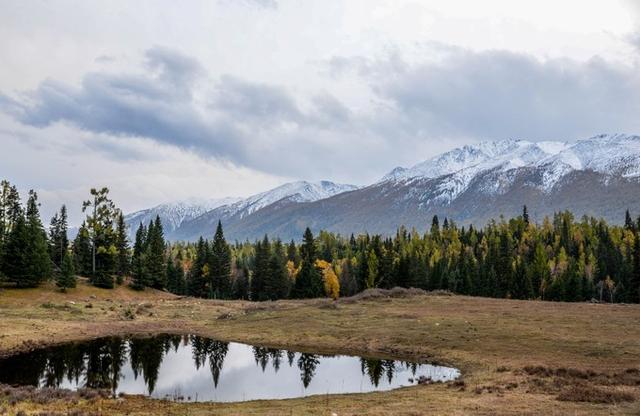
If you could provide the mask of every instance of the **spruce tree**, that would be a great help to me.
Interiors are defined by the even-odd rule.
[[[13,282],[19,287],[31,287],[38,284],[34,282],[30,272],[30,263],[31,259],[28,248],[30,237],[25,219],[21,214],[13,224],[4,249],[4,259],[3,264],[4,272],[8,281]]]
[[[208,243],[201,236],[196,247],[196,255],[189,271],[188,280],[188,291],[189,295],[197,297],[203,297],[207,296],[207,279],[204,272],[207,264],[209,254]]]
[[[301,261],[301,268],[292,290],[292,297],[297,298],[308,298],[321,297],[324,291],[322,278],[320,273],[315,266],[316,257],[315,242],[311,231],[307,226],[303,238],[303,242],[300,249]]]
[[[117,269],[116,271],[118,284],[122,284],[124,277],[130,273],[130,262],[127,232],[127,227],[125,222],[123,213],[120,212],[117,220],[115,242],[115,246],[118,253],[117,264]]]
[[[146,263],[147,272],[149,277],[149,285],[157,289],[163,289],[166,284],[165,244],[163,229],[161,221],[159,216],[156,216],[155,221],[149,225],[148,229]]]
[[[268,262],[264,285],[264,289],[265,297],[271,300],[286,298],[289,290],[289,282],[282,243],[278,240],[275,241],[273,252]]]
[[[83,212],[87,212],[86,225],[91,242],[92,256],[92,264],[90,278],[91,283],[98,287],[109,288],[113,288],[113,275],[116,270],[118,252],[115,245],[116,236],[114,226],[119,211],[111,199],[109,199],[109,189],[105,187],[99,190],[92,188],[90,191],[91,198],[83,203]]]
[[[269,278],[269,260],[271,256],[271,246],[267,236],[265,235],[262,242],[257,242],[255,249],[255,257],[253,274],[251,278],[251,299],[255,301],[262,301],[270,299],[264,287]]]
[[[61,267],[63,259],[67,252],[69,243],[67,233],[68,224],[66,206],[62,205],[60,212],[55,214],[51,221],[49,231],[49,248],[51,260],[57,268]]]
[[[132,276],[131,287],[136,290],[142,290],[149,285],[149,278],[147,268],[147,230],[141,222],[136,232],[131,267]]]
[[[25,286],[36,286],[42,281],[49,278],[51,274],[51,267],[47,237],[46,233],[42,224],[39,213],[37,195],[34,191],[30,191],[26,211],[26,226],[29,237],[29,241],[27,247],[27,252],[30,260],[29,269],[30,280]]]
[[[89,276],[92,272],[92,248],[88,230],[84,221],[80,227],[72,245],[73,247],[73,251],[74,267],[77,274],[85,276]]]
[[[62,292],[66,292],[66,289],[76,287],[76,282],[74,262],[72,254],[66,252],[63,257],[61,266],[61,270],[57,277],[56,284],[61,290]]]
[[[219,220],[212,245],[210,266],[212,297],[225,299],[231,297],[231,283],[230,279],[231,271],[231,251],[224,237],[222,226]]]

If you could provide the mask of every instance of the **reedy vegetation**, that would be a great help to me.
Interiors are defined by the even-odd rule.
[[[52,220],[48,239],[40,220],[36,194],[31,191],[26,210],[22,208],[15,187],[3,181],[0,197],[0,276],[20,287],[34,286],[57,273],[60,288],[73,287],[74,281],[68,277],[72,270],[88,277],[94,285],[108,288],[130,276],[130,286],[139,290],[149,287],[168,290],[174,293],[209,298],[267,300],[298,298],[349,296],[369,288],[415,287],[431,290],[448,290],[466,295],[566,301],[640,302],[640,216],[635,222],[627,211],[624,226],[610,225],[603,220],[587,217],[577,221],[570,212],[560,212],[538,224],[530,222],[525,206],[521,216],[507,220],[492,221],[483,228],[461,227],[445,218],[442,225],[436,215],[426,233],[400,227],[394,237],[367,234],[346,238],[322,230],[316,239],[307,228],[301,244],[272,241],[266,236],[260,241],[227,244],[220,222],[211,242],[202,238],[196,243],[166,243],[159,216],[147,226],[140,224],[133,247],[129,248],[122,213],[108,197],[108,189],[91,190],[92,200],[82,204],[90,212],[72,244],[67,243],[65,206]],[[73,255],[73,268],[64,259]]]

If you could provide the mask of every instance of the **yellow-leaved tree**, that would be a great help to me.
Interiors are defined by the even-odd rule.
[[[331,264],[327,261],[318,259],[315,263],[316,268],[321,270],[323,277],[324,287],[326,295],[336,300],[339,296],[340,290],[340,286],[338,278]]]

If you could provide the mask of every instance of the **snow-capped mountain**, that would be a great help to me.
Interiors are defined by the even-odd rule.
[[[225,197],[227,198],[209,199],[192,198],[182,201],[162,204],[149,209],[142,210],[129,214],[125,216],[125,221],[129,226],[129,232],[130,236],[134,235],[140,223],[147,225],[151,221],[155,220],[156,216],[160,216],[165,233],[170,233],[177,229],[183,222],[191,220],[211,210],[223,205],[231,204],[237,202],[239,198]]]
[[[338,184],[328,181],[314,182],[298,181],[285,184],[265,192],[254,195],[224,207],[228,215],[239,215],[241,218],[267,206],[284,199],[293,202],[311,202],[330,197],[340,193],[357,189],[357,186],[345,184]]]
[[[456,149],[437,156],[407,169],[400,166],[384,176],[380,182],[409,183],[416,180],[433,179],[447,176],[447,180],[440,183],[438,188],[439,193],[435,198],[444,202],[451,202],[467,189],[480,174],[491,171],[502,173],[500,186],[487,186],[484,190],[488,192],[497,192],[513,181],[515,171],[522,168],[540,169],[542,173],[542,181],[536,186],[547,194],[565,176],[573,171],[588,170],[604,174],[618,174],[624,177],[640,177],[640,136],[617,135],[601,135],[572,143],[568,142],[552,141],[532,142],[524,140],[509,140],[485,142]]]
[[[318,201],[344,192],[356,190],[357,186],[345,184],[338,184],[328,181],[312,182],[298,181],[285,184],[270,190],[231,203],[218,206],[186,221],[170,236],[175,239],[191,239],[198,238],[205,229],[211,235],[218,220],[223,220],[227,225],[237,223],[253,213],[272,205],[292,203],[298,204]]]
[[[455,149],[408,168],[396,168],[376,183],[362,188],[325,182],[293,182],[248,198],[220,205],[211,209],[193,208],[201,214],[177,215],[177,221],[167,220],[168,224],[180,224],[166,233],[170,240],[196,240],[201,236],[208,238],[212,236],[218,220],[222,221],[227,238],[240,240],[261,238],[264,234],[285,239],[300,239],[306,226],[317,232],[322,229],[345,234],[366,232],[392,235],[400,225],[419,230],[426,229],[433,215],[450,218],[461,224],[482,225],[491,219],[520,215],[523,205],[527,205],[531,218],[537,221],[560,210],[570,210],[579,218],[583,215],[602,217],[614,223],[623,221],[625,209],[640,214],[640,136],[619,135],[601,135],[578,141],[543,141],[509,140],[484,142]]]

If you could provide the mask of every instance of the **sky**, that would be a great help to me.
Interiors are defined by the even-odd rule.
[[[82,220],[81,205],[91,187],[109,186],[114,201],[126,212],[189,198],[244,197],[293,180],[324,180],[361,185],[372,183],[397,166],[410,166],[455,147],[480,141],[516,138],[531,140],[575,140],[605,133],[640,134],[640,1],[632,0],[449,1],[381,0],[275,0],[145,1],[0,0],[0,177],[16,184],[24,195],[30,188],[38,191],[45,223],[64,202],[69,208],[72,224]]]

